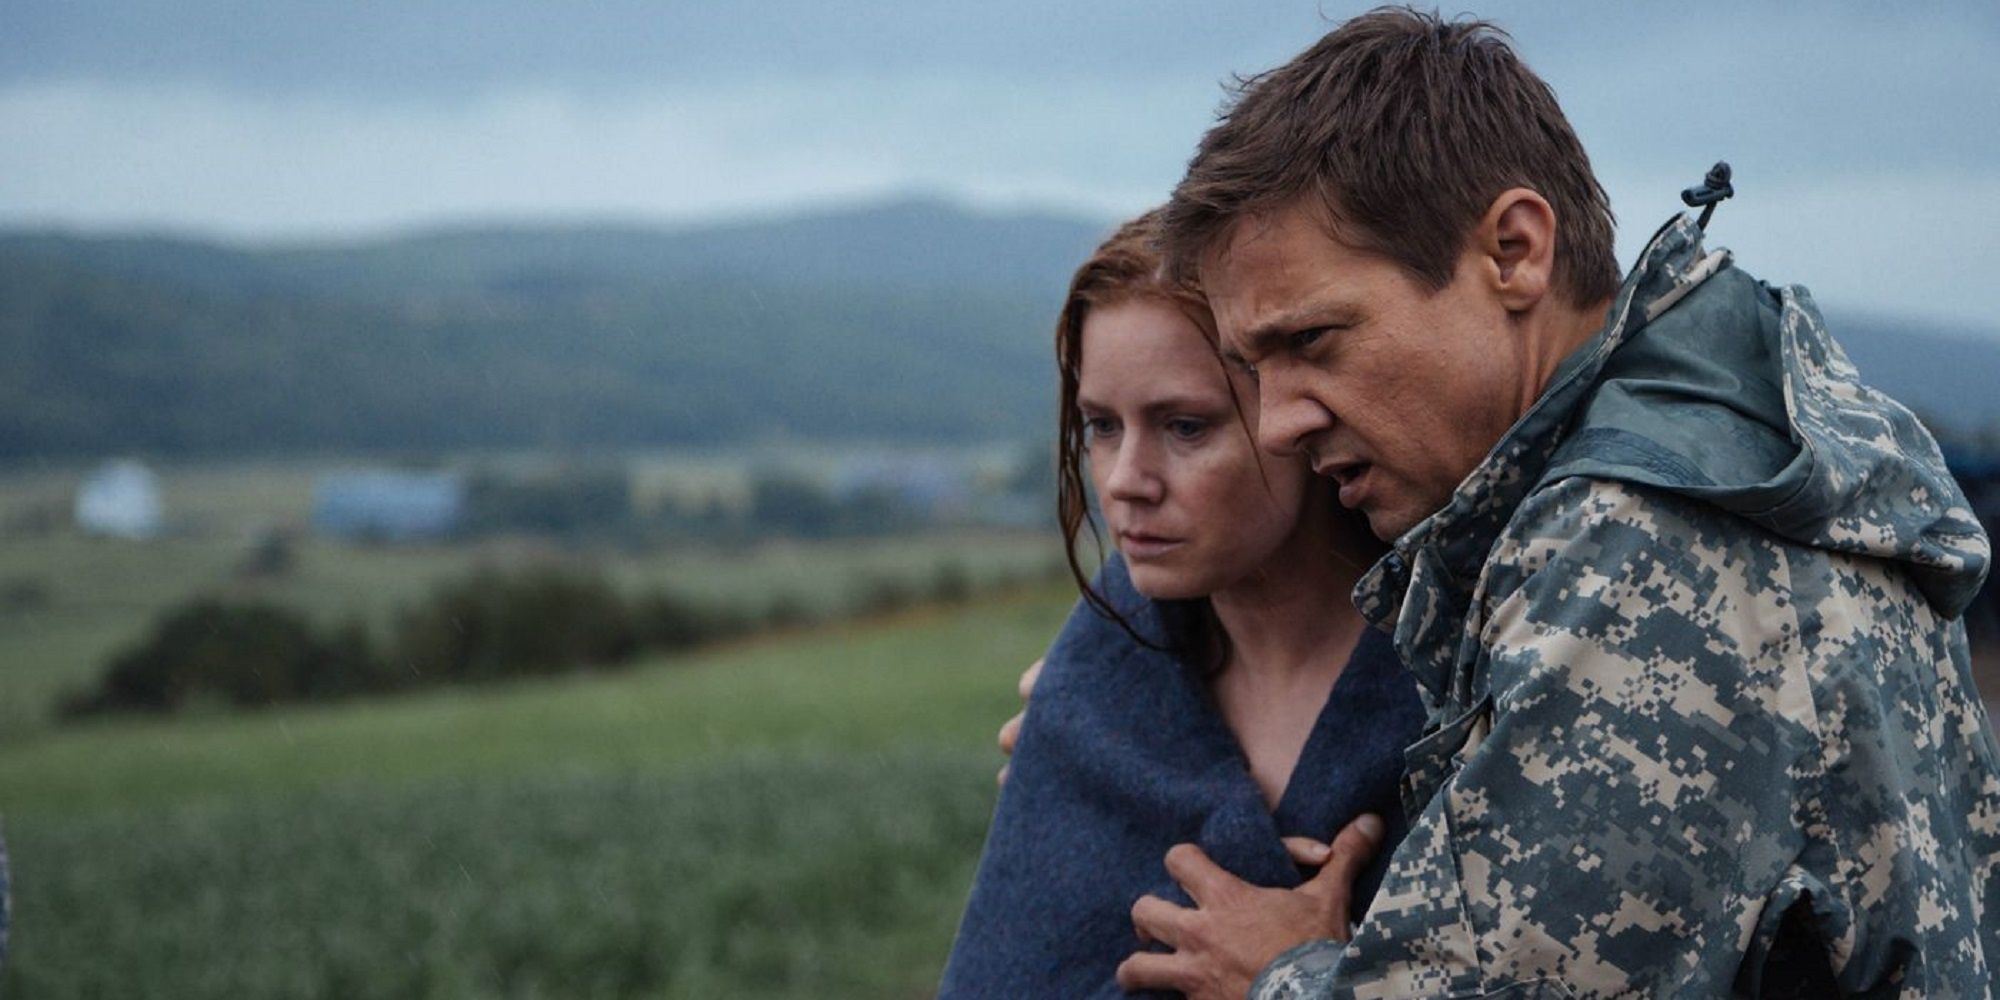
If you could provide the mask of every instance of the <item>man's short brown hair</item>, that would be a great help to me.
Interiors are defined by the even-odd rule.
[[[1523,64],[1503,31],[1484,21],[1442,19],[1435,14],[1393,6],[1350,19],[1286,65],[1240,81],[1232,101],[1204,139],[1165,211],[1162,238],[1167,267],[1176,274],[1194,274],[1200,259],[1242,219],[1316,192],[1341,242],[1395,261],[1432,291],[1450,284],[1466,236],[1500,193],[1515,186],[1535,190],[1553,206],[1557,221],[1555,283],[1577,307],[1609,297],[1619,284],[1609,200],[1549,87]]]

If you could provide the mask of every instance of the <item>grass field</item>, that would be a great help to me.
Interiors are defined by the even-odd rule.
[[[15,920],[0,997],[923,997],[934,987],[992,805],[993,729],[1015,709],[1014,676],[1045,645],[1069,604],[1059,584],[967,606],[820,625],[597,673],[326,706],[56,723],[53,708],[65,692],[93,683],[110,654],[143,636],[161,611],[199,595],[276,602],[330,623],[354,617],[379,628],[439,584],[481,567],[559,562],[600,572],[629,593],[666,590],[717,610],[753,613],[781,602],[797,611],[840,616],[886,585],[921,592],[948,566],[974,584],[1047,578],[1056,550],[1045,536],[987,532],[834,543],[770,542],[746,548],[568,549],[519,539],[450,546],[354,547],[294,534],[289,569],[271,576],[243,572],[259,531],[304,523],[316,461],[163,470],[173,535],[147,543],[83,537],[67,529],[67,503],[80,469],[0,472],[0,814],[11,855]],[[647,467],[646,490],[724,490],[733,472],[666,458]]]
[[[1059,624],[1068,599],[1055,589],[1044,596],[752,643],[611,675],[316,709],[61,729],[0,749],[0,792],[13,859],[17,913],[6,995],[234,997],[923,996],[935,982],[991,806],[992,730],[1013,709],[1012,678]]]

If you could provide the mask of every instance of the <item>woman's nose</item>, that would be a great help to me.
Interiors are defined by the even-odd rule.
[[[1163,493],[1163,485],[1152,449],[1144,440],[1142,435],[1128,433],[1119,444],[1111,473],[1106,482],[1107,498],[1127,502],[1157,502]]]

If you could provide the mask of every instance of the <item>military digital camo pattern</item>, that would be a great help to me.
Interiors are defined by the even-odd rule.
[[[1722,996],[1798,988],[1767,969],[1821,966],[1845,993],[1934,998],[1989,996],[2000,956],[2000,756],[1973,685],[1960,615],[1985,575],[1990,548],[1928,435],[1901,406],[1862,385],[1802,288],[1769,289],[1701,247],[1701,230],[1683,216],[1657,235],[1617,297],[1606,329],[1559,372],[1542,398],[1442,510],[1407,534],[1356,589],[1364,612],[1393,633],[1431,708],[1429,734],[1411,750],[1406,799],[1415,823],[1352,946],[1310,943],[1272,963],[1251,993],[1257,998]]]

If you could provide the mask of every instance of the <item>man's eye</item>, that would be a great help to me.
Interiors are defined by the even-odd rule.
[[[1288,346],[1291,351],[1297,352],[1307,350],[1320,340],[1332,328],[1328,327],[1318,327],[1294,332],[1288,336]]]
[[[1247,378],[1253,381],[1257,380],[1258,374],[1256,366],[1239,356],[1230,356],[1227,360],[1242,374]]]

